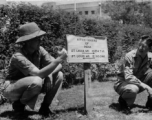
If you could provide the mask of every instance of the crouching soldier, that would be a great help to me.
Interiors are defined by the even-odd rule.
[[[151,62],[151,58],[150,54],[152,54],[152,53],[149,53],[150,50],[152,46],[152,39],[148,36],[142,36],[139,42],[137,49],[131,51],[125,55],[124,61],[121,67],[121,69],[119,73],[118,74],[118,81],[115,83],[114,88],[115,90],[120,96],[118,100],[118,101],[120,105],[123,110],[130,110],[136,98],[137,94],[145,90],[147,91],[149,96],[148,97],[146,104],[146,107],[152,109],[152,70],[150,67]]]
[[[16,43],[22,45],[21,49],[20,49],[15,53],[12,56],[10,60],[8,71],[8,75],[4,83],[5,88],[3,92],[3,94],[8,100],[12,101],[12,107],[14,111],[19,113],[23,113],[26,105],[30,107],[32,109],[34,109],[38,95],[41,93],[45,93],[45,95],[43,101],[39,110],[39,114],[46,116],[48,116],[52,113],[49,107],[52,102],[53,99],[60,87],[61,87],[63,78],[63,73],[60,71],[62,67],[61,62],[66,59],[67,55],[67,53],[65,49],[61,50],[59,54],[59,55],[56,59],[49,54],[40,44],[41,40],[43,40],[43,36],[47,33],[46,32],[40,29],[36,23],[32,22],[20,26],[19,31],[20,37],[17,39]]]

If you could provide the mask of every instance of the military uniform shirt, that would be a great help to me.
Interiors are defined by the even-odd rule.
[[[38,51],[34,52],[32,55],[27,54],[25,50],[23,49],[22,49],[14,54],[13,55],[10,60],[9,66],[8,69],[8,75],[6,76],[6,80],[10,80],[12,82],[15,80],[17,80],[27,76],[30,76],[30,72],[36,67],[39,69],[40,69],[51,63],[54,59],[55,58],[51,56],[44,48],[40,46]]]

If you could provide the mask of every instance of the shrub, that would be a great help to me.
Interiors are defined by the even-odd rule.
[[[132,25],[121,25],[120,28],[118,35],[117,44],[117,49],[114,56],[114,59],[117,60],[124,56],[126,52],[127,52],[133,49],[137,48],[137,44],[139,40],[142,35],[148,35],[152,37],[152,29],[144,26]]]
[[[118,22],[110,20],[103,20],[89,19],[83,18],[85,19],[80,19],[78,15],[74,13],[68,13],[64,11],[58,10],[48,9],[30,4],[28,4],[21,2],[23,3],[17,4],[13,3],[13,4],[6,5],[2,8],[0,8],[2,12],[0,22],[1,27],[0,38],[0,59],[1,63],[5,63],[8,64],[8,61],[13,53],[15,52],[15,42],[18,36],[18,29],[19,25],[28,22],[36,22],[42,30],[46,31],[45,39],[41,43],[48,52],[55,57],[57,56],[56,49],[62,47],[66,47],[66,34],[70,34],[82,36],[106,36],[108,41],[109,62],[112,64],[117,60],[118,60],[127,52],[132,49],[136,47],[136,43],[137,43],[141,35],[146,34],[152,36],[152,29],[141,25],[137,25],[121,24]],[[92,71],[92,78],[95,79],[97,78],[101,80],[107,75],[111,74],[111,75],[115,73],[115,70],[111,71],[111,69],[116,67],[110,67],[109,65],[101,63],[102,64],[97,64],[98,68],[94,71]],[[68,67],[69,69],[73,69],[73,71],[76,71],[78,65],[77,62],[75,66],[70,64]],[[74,80],[76,72],[66,71],[67,75],[72,75]],[[4,69],[5,66],[1,64],[0,69]],[[82,74],[81,78],[85,77]]]

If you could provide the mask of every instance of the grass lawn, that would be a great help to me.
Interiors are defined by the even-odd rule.
[[[27,106],[25,116],[19,116],[15,114],[12,110],[11,105],[8,103],[3,104],[5,105],[0,106],[0,120],[53,120],[103,120],[152,120],[152,112],[145,108],[145,104],[147,100],[147,93],[145,92],[138,94],[135,104],[132,110],[131,109],[131,114],[123,113],[123,112],[119,110],[119,105],[117,101],[118,97],[117,93],[113,90],[113,86],[114,82],[113,81],[103,82],[98,82],[96,81],[92,83],[92,89],[91,93],[90,93],[93,100],[93,108],[92,112],[88,115],[84,115],[84,85],[80,85],[74,86],[71,88],[62,90],[59,95],[58,97],[59,103],[57,104],[54,103],[49,107],[57,113],[55,114],[57,115],[46,118],[44,118],[37,113],[38,110],[40,106],[40,104],[43,98],[43,95],[40,95],[35,108],[35,111],[30,110]]]

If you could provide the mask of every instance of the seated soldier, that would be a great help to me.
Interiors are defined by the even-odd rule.
[[[8,69],[8,74],[5,81],[4,85],[5,89],[4,88],[3,94],[8,100],[12,101],[12,107],[14,111],[19,113],[23,113],[25,109],[26,104],[27,105],[32,109],[34,109],[37,98],[40,93],[45,93],[45,96],[43,101],[39,110],[39,113],[45,116],[48,116],[52,113],[49,107],[52,102],[53,99],[62,84],[63,77],[63,73],[60,71],[62,67],[61,62],[66,59],[67,55],[65,48],[61,51],[60,51],[59,55],[56,59],[49,54],[40,44],[41,41],[46,32],[42,31],[38,26],[36,23],[32,22],[20,26],[19,31],[20,36],[17,40],[16,43],[22,45],[22,47],[15,53],[11,57]]]
[[[139,42],[137,49],[131,51],[125,55],[124,61],[121,67],[121,69],[118,75],[118,81],[115,83],[114,88],[115,90],[120,96],[118,100],[118,101],[120,105],[123,110],[129,110],[131,109],[134,102],[138,93],[144,91],[145,89],[148,93],[149,94],[148,99],[146,105],[146,107],[151,109],[152,107],[152,70],[150,67],[151,62],[151,58],[150,54],[152,54],[152,53],[149,53],[150,50],[152,46],[152,39],[148,36],[142,36]]]

